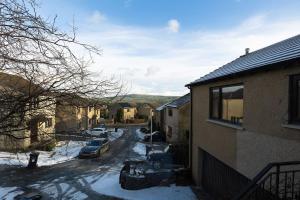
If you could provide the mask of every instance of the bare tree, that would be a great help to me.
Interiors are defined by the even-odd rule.
[[[97,56],[102,53],[98,48],[84,43],[79,42],[76,38],[75,27],[70,34],[59,30],[56,26],[56,17],[52,20],[45,20],[38,14],[36,0],[1,0],[0,3],[0,130],[2,135],[8,135],[17,138],[19,138],[11,132],[21,129],[27,128],[31,124],[26,123],[26,119],[32,115],[37,115],[35,111],[45,108],[51,108],[51,105],[58,102],[54,100],[67,98],[72,99],[76,98],[81,99],[93,99],[108,96],[118,96],[123,90],[123,85],[121,81],[112,77],[110,78],[95,79],[88,69],[92,56]],[[82,52],[87,53],[88,57],[83,57],[77,53]],[[39,113],[39,117],[42,117],[43,113]],[[77,49],[76,53],[73,49]]]

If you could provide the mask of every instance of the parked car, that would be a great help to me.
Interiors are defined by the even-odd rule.
[[[103,128],[106,129],[106,125],[105,124],[101,124],[97,127],[99,128]]]
[[[99,128],[95,128],[88,130],[83,131],[82,134],[85,135],[95,136],[103,138],[106,138],[108,136],[108,132],[106,128],[101,128],[97,127]]]
[[[176,182],[178,178],[187,177],[188,170],[180,166],[171,166],[168,168],[158,169],[154,169],[152,165],[146,160],[131,160],[129,161],[125,161],[123,167],[120,172],[119,183],[123,189],[132,190],[136,190],[146,188],[163,184],[172,184]]]
[[[173,146],[171,145],[169,145],[162,150],[152,150],[148,152],[147,156],[147,160],[152,163],[154,168],[157,169],[162,168],[164,164],[166,167],[166,165],[175,164],[174,161],[174,153]]]
[[[150,131],[150,130],[144,127],[140,128],[140,131],[146,134],[151,132]]]
[[[101,138],[93,140],[87,142],[86,146],[85,146],[80,150],[79,154],[79,158],[97,157],[98,157],[109,149],[109,140],[105,138]]]
[[[163,138],[160,132],[158,131],[156,131],[152,133],[152,141],[155,142],[162,142],[163,140]],[[151,134],[145,134],[144,139],[145,142],[150,142],[151,140]]]

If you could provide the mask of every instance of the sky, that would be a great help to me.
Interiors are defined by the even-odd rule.
[[[125,81],[129,89],[129,93],[142,94],[169,95],[183,95],[189,91],[184,85],[245,54],[245,48],[250,48],[251,52],[293,36],[300,34],[300,0],[40,0],[40,14],[44,17],[50,19],[57,15],[57,26],[64,31],[71,31],[71,24],[75,25],[77,29],[77,36],[80,41],[99,47],[102,51],[102,55],[93,57],[94,61],[90,68],[95,74],[100,73],[104,76],[116,76]]]

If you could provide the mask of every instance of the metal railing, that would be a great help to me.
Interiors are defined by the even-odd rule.
[[[234,200],[300,200],[300,161],[290,161],[292,162],[287,162],[271,163],[266,166],[249,184],[239,195],[234,198]]]

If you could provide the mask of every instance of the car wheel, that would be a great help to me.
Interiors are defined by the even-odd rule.
[[[159,161],[154,161],[153,164],[153,168],[156,169],[160,169],[161,167],[161,162]]]

